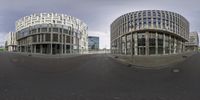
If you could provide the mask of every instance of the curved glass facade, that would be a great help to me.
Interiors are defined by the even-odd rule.
[[[185,42],[188,41],[189,33],[189,24],[187,20],[185,18],[178,14],[173,12],[158,10],[146,10],[142,11],[138,11],[129,13],[121,16],[114,21],[111,25],[111,51],[113,54],[142,55],[158,55],[173,54],[180,53],[184,52]]]

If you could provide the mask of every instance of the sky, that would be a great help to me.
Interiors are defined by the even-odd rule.
[[[88,26],[88,35],[93,36],[99,36],[100,38],[100,48],[110,48],[110,25],[114,20],[120,16],[129,12],[131,12],[141,10],[163,10],[172,11],[180,14],[186,18],[190,23],[190,31],[196,31],[200,33],[200,6],[199,8],[200,1],[196,0],[0,0],[0,45],[4,44],[4,42],[6,38],[6,34],[11,31],[15,31],[15,21],[25,16],[30,15],[33,13],[52,12],[58,13],[62,13],[76,17],[85,22]]]

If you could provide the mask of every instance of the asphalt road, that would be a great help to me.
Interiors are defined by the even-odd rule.
[[[0,100],[200,100],[200,54],[197,54],[189,58],[185,61],[176,65],[170,66],[166,68],[160,69],[140,69],[128,66],[104,54],[85,55],[83,56],[67,58],[53,58],[49,59],[45,58],[40,58],[8,53],[0,53]],[[177,73],[172,72],[172,68],[177,68],[181,71]]]

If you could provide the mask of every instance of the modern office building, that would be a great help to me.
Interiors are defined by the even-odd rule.
[[[16,34],[15,32],[9,32],[5,43],[5,47],[6,51],[8,51],[12,52],[17,51],[17,47]]]
[[[88,48],[90,51],[93,50],[99,50],[99,37],[95,36],[88,36]]]
[[[198,51],[199,45],[199,40],[198,33],[196,32],[191,32],[189,35],[189,42],[186,43],[186,51]]]
[[[184,52],[185,48],[185,44],[189,39],[189,22],[184,17],[179,14],[173,12],[160,10],[145,10],[141,11],[131,12],[121,16],[115,20],[114,21],[111,25],[111,53],[115,54],[136,55],[161,55],[176,54]]]
[[[29,16],[26,16],[16,21],[16,33],[17,37],[16,37],[18,44],[18,51],[21,52],[37,53],[44,54],[58,54],[79,53],[84,53],[88,51],[88,39],[87,41],[88,33],[88,28],[86,24],[82,21],[74,17],[63,14],[53,13],[41,13],[37,14],[33,14]]]

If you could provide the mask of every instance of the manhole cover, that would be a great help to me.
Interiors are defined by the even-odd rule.
[[[12,62],[18,62],[18,59],[12,59]]]
[[[116,58],[118,58],[118,56],[113,57]]]
[[[180,72],[180,69],[172,69],[172,72],[176,73]]]
[[[119,97],[115,97],[112,99],[118,100],[121,98]]]
[[[132,64],[128,64],[127,67],[132,67]]]

